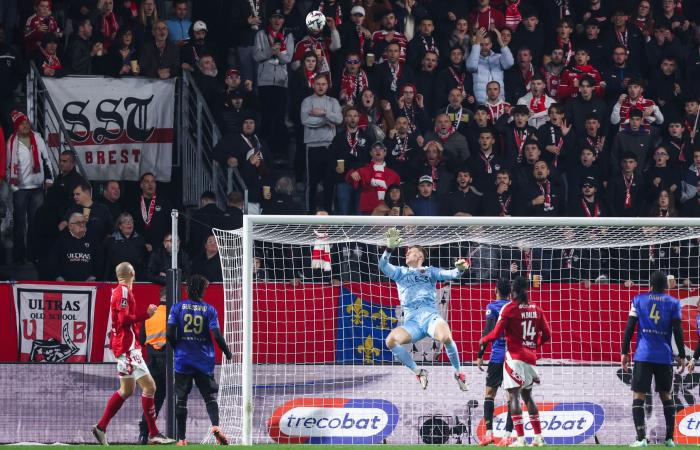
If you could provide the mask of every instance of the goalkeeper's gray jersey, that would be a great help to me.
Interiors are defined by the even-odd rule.
[[[396,283],[400,302],[405,314],[410,314],[410,312],[423,307],[436,307],[436,283],[439,281],[447,281],[460,278],[462,273],[456,269],[448,270],[436,268],[431,266],[416,268],[412,268],[401,266],[394,266],[389,261],[391,253],[386,250],[379,260],[379,269],[389,278]]]

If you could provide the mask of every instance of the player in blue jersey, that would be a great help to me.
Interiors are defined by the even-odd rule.
[[[187,284],[187,291],[189,299],[181,301],[172,307],[167,324],[167,340],[174,349],[175,393],[176,402],[175,409],[178,445],[186,445],[187,399],[194,382],[203,398],[212,426],[211,431],[220,445],[228,445],[228,440],[219,427],[219,410],[216,398],[218,386],[214,378],[215,350],[211,337],[212,335],[227,359],[231,360],[231,353],[220,331],[216,309],[202,300],[209,281],[200,275],[192,275]]]
[[[638,438],[630,447],[647,447],[644,409],[645,393],[650,392],[652,377],[663,405],[666,428],[666,436],[665,443],[667,447],[675,446],[673,439],[675,423],[675,405],[672,397],[673,371],[674,358],[671,339],[673,334],[678,351],[675,361],[678,368],[682,369],[685,353],[685,349],[681,325],[681,306],[679,300],[666,293],[667,285],[667,278],[661,271],[654,271],[650,278],[651,292],[639,294],[633,299],[625,331],[621,352],[621,362],[623,370],[628,370],[630,362],[629,346],[636,327],[637,331],[637,344],[635,352],[631,387],[633,392],[633,418]]]
[[[470,265],[463,259],[458,259],[455,263],[455,269],[446,270],[423,265],[427,257],[426,251],[420,246],[416,245],[409,247],[405,259],[408,267],[396,267],[389,262],[392,250],[400,246],[402,240],[397,228],[390,228],[386,234],[387,240],[387,248],[379,260],[379,269],[396,284],[405,319],[403,325],[393,329],[386,338],[386,344],[397,359],[414,372],[422,388],[426,389],[428,384],[427,371],[419,368],[402,344],[414,343],[428,335],[443,344],[451,364],[454,368],[456,381],[462,391],[468,390],[465,375],[461,368],[458,350],[446,321],[441,317],[436,305],[436,282],[441,281],[457,280]]]
[[[494,400],[503,380],[503,368],[506,350],[505,336],[504,335],[493,341],[487,372],[485,397],[484,402],[484,418],[486,430],[484,438],[480,441],[479,445],[484,446],[497,442],[493,435]],[[498,320],[501,309],[510,302],[511,284],[507,278],[500,278],[497,283],[495,290],[496,299],[488,304],[486,310],[486,324],[482,336],[486,335],[494,329]],[[513,428],[512,418],[509,412],[504,430],[509,434],[498,442],[498,446],[505,446],[512,443],[511,435]],[[488,344],[482,344],[478,351],[476,364],[478,369],[483,371],[483,356]]]

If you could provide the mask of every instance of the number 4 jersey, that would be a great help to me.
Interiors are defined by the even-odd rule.
[[[200,373],[212,374],[214,370],[215,358],[215,352],[210,330],[219,328],[217,313],[214,307],[202,301],[184,300],[173,306],[168,319],[168,325],[175,325],[177,329],[177,344],[174,351],[174,368],[176,373],[191,374]]]
[[[681,320],[681,308],[679,300],[667,294],[649,292],[637,295],[633,300],[629,315],[638,318],[637,343],[633,360],[661,364],[673,364],[672,333],[672,323],[674,319]]]
[[[522,304],[516,301],[511,301],[501,310],[496,327],[483,339],[494,340],[504,333],[506,341],[506,358],[521,361],[535,366],[537,359],[537,348],[549,340],[551,334],[549,326],[540,307],[534,304],[528,303]]]

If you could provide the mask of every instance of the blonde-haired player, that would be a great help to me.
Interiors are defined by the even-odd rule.
[[[149,432],[148,444],[171,444],[175,441],[162,435],[157,428],[155,411],[154,396],[156,388],[155,383],[143,359],[138,338],[138,324],[154,314],[158,306],[154,304],[150,304],[145,312],[136,313],[136,305],[132,290],[135,274],[133,266],[125,261],[116,266],[115,272],[119,283],[112,293],[110,306],[112,323],[110,347],[117,361],[117,369],[120,380],[120,388],[110,397],[101,420],[91,429],[99,444],[107,445],[106,430],[110,421],[119,410],[127,398],[132,395],[138,382],[142,390],[141,401]]]

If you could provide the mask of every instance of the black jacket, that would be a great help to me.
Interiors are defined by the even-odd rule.
[[[163,238],[171,229],[171,217],[172,205],[168,199],[161,195],[156,194],[156,200],[149,226],[146,226],[142,213],[141,206],[141,195],[138,195],[129,205],[127,209],[133,217],[134,221],[134,229],[142,236],[146,243],[151,245],[155,249],[162,245]],[[144,199],[145,210],[149,211],[151,199]]]
[[[215,204],[208,204],[194,211],[191,218],[189,239],[187,247],[189,254],[195,256],[204,251],[204,246],[209,235],[212,234],[212,228],[229,230],[234,228],[234,222],[232,218]]]
[[[80,239],[75,237],[66,230],[59,237],[52,249],[50,254],[51,266],[54,272],[56,278],[60,277],[67,281],[85,281],[90,277],[101,279],[103,272],[103,256],[101,244],[95,244],[86,236]]]
[[[162,244],[158,249],[153,251],[150,256],[146,270],[146,277],[148,281],[164,286],[166,285],[166,277],[159,274],[168,272],[166,271],[171,268],[171,253],[167,252]],[[178,267],[181,271],[183,280],[187,279],[191,272],[191,265],[189,256],[182,247],[178,252]]]
[[[221,262],[219,252],[213,257],[209,259],[207,258],[205,253],[203,253],[194,258],[192,266],[192,273],[195,274],[201,275],[206,278],[210,282],[223,282]]]
[[[74,213],[80,213],[84,215],[87,211],[87,238],[96,245],[102,246],[107,236],[112,233],[115,221],[107,207],[100,203],[93,202],[92,206],[88,208],[78,205],[74,205],[65,212],[64,221],[69,221],[70,215]]]
[[[147,281],[147,275],[145,271],[147,254],[146,242],[142,236],[135,232],[127,239],[118,229],[109,237],[105,246],[105,274],[104,279],[110,281],[116,281],[115,267],[122,262],[128,262],[134,267],[136,274],[136,281]]]

